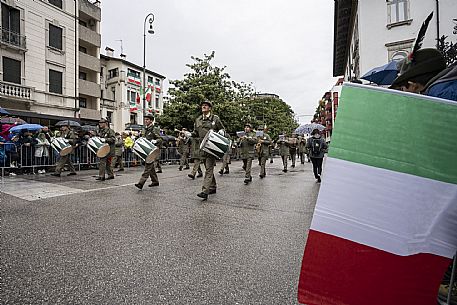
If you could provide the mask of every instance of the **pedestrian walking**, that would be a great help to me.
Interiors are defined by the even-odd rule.
[[[313,172],[315,177],[320,184],[321,181],[322,168],[323,158],[325,153],[328,148],[328,146],[324,139],[321,135],[319,129],[314,129],[311,134],[311,137],[307,141],[307,148],[309,149],[311,161],[313,165]]]
[[[180,162],[179,171],[182,171],[183,167],[185,169],[189,169],[189,161],[190,139],[190,132],[188,132],[186,128],[182,128],[181,132],[179,132],[179,135],[177,141],[178,151],[180,155]]]

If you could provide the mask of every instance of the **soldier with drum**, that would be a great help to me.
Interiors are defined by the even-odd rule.
[[[195,121],[194,126],[194,130],[193,135],[199,139],[200,144],[207,135],[212,129],[215,132],[220,132],[224,133],[224,127],[219,117],[211,112],[212,106],[213,106],[211,102],[206,100],[200,104],[202,113]],[[198,193],[197,196],[206,200],[209,194],[213,194],[216,193],[216,187],[217,189],[216,181],[214,175],[214,169],[216,162],[216,157],[208,152],[202,152],[203,156],[203,160],[206,169],[202,188],[202,192]]]
[[[154,127],[154,122],[153,124],[154,116],[151,114],[147,114],[144,119],[145,127],[142,133],[142,137],[144,137],[148,140],[155,143],[159,148],[163,140],[162,139],[158,129]],[[157,174],[155,168],[155,162],[145,162],[145,166],[144,171],[138,183],[134,184],[138,189],[142,189],[146,181],[150,177],[152,182],[148,186],[150,187],[159,186],[159,182]]]
[[[67,153],[63,154],[61,150],[60,156],[58,160],[56,165],[55,172],[50,175],[60,177],[65,165],[67,165],[70,171],[69,176],[76,175],[75,169],[71,161],[71,152],[67,154]],[[76,144],[76,137],[75,133],[71,130],[68,121],[68,123],[61,126],[60,133],[60,137],[64,139],[64,141],[71,145],[70,151],[73,151],[73,149]],[[56,147],[58,146],[53,146]]]
[[[110,148],[109,153],[105,156],[99,158],[99,175],[95,180],[104,181],[105,179],[105,171],[108,175],[107,180],[114,179],[114,175],[112,163],[112,159],[115,153],[115,134],[114,130],[109,127],[109,121],[103,118],[99,120],[99,129],[97,135],[104,143],[108,144]]]
[[[283,172],[287,172],[287,166],[289,154],[289,142],[285,132],[281,135],[280,134],[277,143],[279,150],[280,155],[282,159],[283,165]]]

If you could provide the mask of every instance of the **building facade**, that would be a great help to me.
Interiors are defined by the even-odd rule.
[[[0,104],[14,115],[18,115],[33,123],[50,124],[57,120],[65,118],[80,118],[78,87],[81,87],[79,62],[84,62],[79,55],[80,45],[79,37],[85,37],[78,32],[83,30],[80,25],[79,15],[94,24],[94,30],[89,33],[100,38],[99,30],[100,14],[100,7],[85,0],[42,0],[38,1],[22,0],[1,0],[2,34],[0,44],[1,67],[0,88]],[[80,12],[86,12],[97,15],[97,19],[92,19]],[[94,84],[98,84],[96,74],[91,76]],[[93,57],[97,58],[95,50],[91,50]],[[96,119],[95,115],[81,117]]]
[[[150,114],[159,115],[163,112],[163,84],[166,77],[147,69],[145,74],[146,86],[145,94],[143,95],[143,68],[140,66],[126,60],[126,56],[121,54],[120,58],[114,57],[113,50],[106,47],[106,55],[101,55],[101,72],[102,70],[101,85],[101,115],[110,119],[113,128],[117,131],[122,131],[127,129],[132,125],[139,125],[143,124],[143,96],[146,108],[146,113]]]
[[[372,68],[383,65],[393,60],[400,60],[406,57],[411,50],[420,27],[430,13],[434,12],[433,18],[429,25],[422,47],[436,47],[438,38],[444,35],[452,42],[457,41],[457,36],[454,28],[457,21],[457,0],[423,0],[419,1],[407,0],[389,0],[385,1],[369,0],[360,1],[354,0],[335,0],[334,41],[334,63],[333,76],[340,76],[344,75],[346,80],[358,79]]]

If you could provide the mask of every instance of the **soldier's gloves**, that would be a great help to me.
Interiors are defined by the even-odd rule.
[[[225,137],[225,130],[222,129],[218,131],[219,134]]]
[[[100,138],[100,141],[103,143],[107,142],[106,141],[106,139],[104,138]]]
[[[153,139],[152,138],[151,143],[156,144],[157,142],[158,141]]]

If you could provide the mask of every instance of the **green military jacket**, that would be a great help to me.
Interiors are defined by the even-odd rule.
[[[272,143],[271,138],[268,134],[264,132],[263,136],[257,138],[259,144],[260,143],[261,144],[260,149],[258,152],[258,156],[260,157],[264,157],[268,158],[270,154],[270,146]]]
[[[194,127],[193,136],[195,136],[198,140],[198,148],[206,135],[209,131],[210,130],[215,130],[213,131],[217,132],[220,130],[224,130],[225,128],[222,123],[220,119],[217,115],[210,113],[209,116],[205,117],[201,115],[195,120]],[[200,153],[200,157],[204,157],[208,154],[203,153],[205,154]]]
[[[254,158],[255,154],[255,146],[257,142],[256,136],[256,132],[248,132],[244,137],[240,138],[240,153],[241,159],[243,159]]]
[[[146,138],[146,139],[150,141],[154,140],[156,142],[155,145],[160,148],[162,146],[163,142],[163,140],[161,136],[160,137],[159,129],[155,127],[154,128],[154,124],[149,124],[151,125],[144,127],[141,133],[141,136]]]
[[[115,131],[112,129],[108,127],[108,128],[99,129],[97,133],[97,136],[104,139],[105,141],[105,143],[109,144],[110,148],[110,154],[108,155],[114,155],[115,151]]]
[[[288,139],[286,136],[283,141],[279,140],[277,142],[279,149],[279,154],[282,156],[288,156],[289,154],[289,144]]]
[[[117,156],[121,156],[123,152],[124,142],[122,136],[117,136],[115,140],[115,155]]]
[[[76,144],[76,140],[77,138],[75,133],[70,129],[65,132],[61,132],[60,134],[60,138],[61,137],[68,140],[68,143],[73,146],[77,145]]]
[[[181,155],[189,152],[189,140],[184,137],[179,137],[178,140],[178,151]]]

